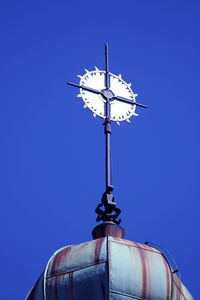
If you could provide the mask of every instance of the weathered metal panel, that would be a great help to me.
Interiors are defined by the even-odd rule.
[[[186,287],[182,284],[181,287],[182,292],[184,299],[193,299],[190,294]]]
[[[175,273],[173,276],[173,300],[192,300],[193,298],[187,289],[180,280],[178,276]]]
[[[52,277],[47,279],[46,284],[46,299],[51,300],[61,300],[59,299],[68,300],[81,300],[85,299],[90,300],[108,300],[108,287],[107,264],[103,263],[100,264],[84,268],[57,276]]]
[[[126,242],[110,238],[110,285],[112,290],[134,297],[141,299],[163,299],[167,300],[170,299],[171,292],[170,281],[170,271],[162,255],[156,250],[148,246],[135,243]]]
[[[81,300],[85,299],[108,300],[108,283],[107,260],[107,238],[102,238],[100,239],[78,245],[67,247],[56,254],[50,263],[47,271],[45,281],[46,299],[51,300],[63,299],[68,300]]]
[[[93,239],[97,239],[103,237],[110,236],[123,239],[125,234],[124,229],[118,225],[112,222],[108,221],[102,223],[94,228],[92,232]]]
[[[47,277],[53,276],[78,269],[88,266],[97,264],[98,263],[107,261],[106,242],[106,238],[101,238],[99,239],[77,245],[66,247],[62,251],[58,252],[52,261],[50,262],[47,273]]]
[[[137,299],[146,299],[153,300],[157,299],[170,300],[192,300],[193,298],[185,287],[181,282],[179,278],[176,274],[172,274],[169,266],[165,258],[157,249],[141,244],[111,237],[109,237],[109,258],[110,286],[111,292],[117,293],[121,295],[120,297],[134,297]]]
[[[138,298],[130,297],[126,295],[114,293],[111,293],[110,298],[110,300],[138,300]]]
[[[78,245],[66,247],[56,252],[50,260],[44,274],[37,283],[26,300],[124,300],[143,299],[153,300],[157,299],[162,300],[192,300],[192,297],[180,281],[176,274],[172,275],[168,264],[163,255],[156,249],[146,245],[136,243],[119,238],[108,236]]]

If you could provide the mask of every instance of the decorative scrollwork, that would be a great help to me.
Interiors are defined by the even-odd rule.
[[[111,192],[113,188],[112,187],[108,187],[102,197],[101,202],[97,207],[95,211],[98,215],[96,219],[97,222],[101,221],[105,222],[106,221],[111,221],[119,225],[121,221],[121,219],[117,219],[121,212],[121,210],[120,209],[116,207],[116,202],[114,202],[114,197],[112,193]],[[104,210],[103,210],[100,208],[104,206]]]

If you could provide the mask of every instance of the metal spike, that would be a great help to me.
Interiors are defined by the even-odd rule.
[[[86,69],[84,69],[86,73],[91,73]]]
[[[119,121],[115,122],[119,125],[120,125],[120,122]]]
[[[77,96],[78,98],[82,97],[81,94],[78,94]]]
[[[78,75],[76,76],[82,79],[84,77],[80,75]]]
[[[97,116],[95,115],[97,114],[93,113],[94,118]]]
[[[134,94],[134,97],[137,97],[138,95],[139,94]]]
[[[98,71],[100,70],[95,66],[95,70]]]
[[[87,105],[85,103],[84,108],[87,108]]]
[[[129,88],[131,87],[131,83],[130,83],[128,84],[127,84]]]
[[[129,123],[130,123],[132,122],[128,119],[125,120]]]
[[[133,114],[134,116],[138,116],[140,115],[134,112]]]
[[[120,73],[118,77],[119,77],[120,80],[122,77]]]

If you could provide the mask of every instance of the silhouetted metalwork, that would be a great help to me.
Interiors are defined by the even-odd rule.
[[[101,202],[97,207],[95,211],[98,214],[97,221],[111,221],[117,224],[121,223],[121,219],[116,220],[119,217],[121,210],[116,207],[116,202],[114,202],[114,197],[112,193],[113,191],[113,187],[111,177],[111,148],[110,144],[111,128],[110,107],[111,101],[116,100],[134,106],[138,106],[143,108],[147,108],[147,106],[129,100],[125,98],[114,94],[110,87],[110,78],[111,74],[109,71],[108,46],[109,45],[105,44],[105,71],[100,71],[105,73],[105,89],[95,89],[91,87],[86,86],[82,84],[76,84],[68,82],[69,85],[76,87],[88,92],[101,95],[105,101],[104,100],[105,112],[104,116],[105,122],[104,120],[105,145],[105,152],[106,162],[105,166],[106,174],[106,189],[102,197]],[[112,121],[116,121],[113,118]],[[121,77],[118,79],[121,80]],[[136,94],[132,95],[137,96]],[[104,207],[104,210],[101,208]],[[88,73],[90,72],[86,70]]]

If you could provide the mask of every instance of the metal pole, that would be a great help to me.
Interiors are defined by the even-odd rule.
[[[109,69],[108,54],[108,46],[109,45],[105,44],[105,63],[106,75],[106,79],[105,86],[106,84],[106,89],[109,89],[110,85],[109,84]]]
[[[109,102],[109,98],[106,99],[105,109],[106,109],[105,113],[106,117],[104,125],[104,132],[106,136],[106,190],[111,187],[111,163],[110,142],[111,128],[110,115],[109,106],[110,106]],[[109,45],[105,44],[105,67],[106,71],[105,76],[105,80],[106,90],[109,90],[110,85],[109,82],[109,73],[108,54],[108,46]]]
[[[104,125],[105,124],[104,132],[106,136],[106,189],[110,187],[111,187],[111,173],[110,162],[111,164],[110,157],[110,141],[111,127],[110,120],[106,118]]]

